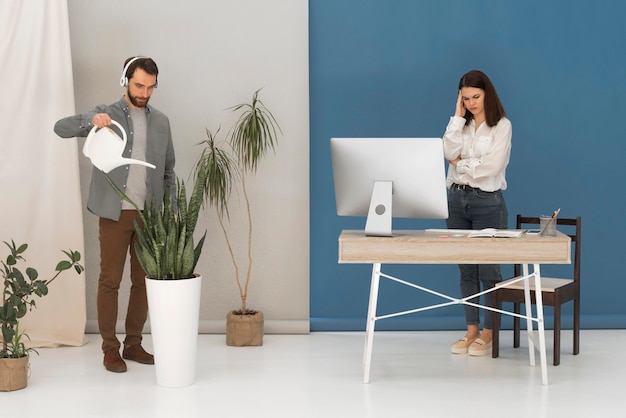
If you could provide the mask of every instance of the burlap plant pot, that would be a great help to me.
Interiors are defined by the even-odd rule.
[[[227,314],[226,335],[226,342],[228,346],[263,346],[264,324],[264,314],[260,311],[255,311],[255,313],[246,315],[237,314],[238,311],[232,311]]]
[[[22,389],[27,386],[29,367],[29,356],[18,358],[4,358],[0,359],[0,391],[12,391]]]

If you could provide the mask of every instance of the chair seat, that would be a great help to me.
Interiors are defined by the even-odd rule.
[[[543,277],[542,276],[541,281],[542,291],[547,292],[554,292],[556,289],[564,286],[574,282],[574,280],[570,279]],[[520,276],[497,283],[495,287],[504,287],[510,289],[524,290],[524,281],[519,279],[522,277]],[[535,289],[534,277],[529,280],[530,289],[534,291]],[[518,280],[519,281],[515,282],[516,278]]]

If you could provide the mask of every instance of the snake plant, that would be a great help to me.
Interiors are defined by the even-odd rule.
[[[177,192],[173,196],[168,190],[164,193],[162,204],[156,205],[153,199],[145,204],[143,211],[107,176],[109,183],[120,197],[132,204],[140,215],[141,223],[135,221],[135,229],[137,233],[137,241],[134,246],[138,259],[148,277],[154,279],[183,279],[192,277],[206,237],[206,231],[196,246],[193,237],[203,199],[203,176],[196,183],[189,200],[187,199],[185,183],[177,178]]]

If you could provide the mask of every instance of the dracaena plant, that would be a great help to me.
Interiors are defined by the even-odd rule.
[[[136,221],[134,225],[137,233],[137,241],[134,246],[138,259],[148,277],[154,279],[183,279],[192,277],[204,243],[206,231],[196,246],[194,242],[194,233],[197,222],[199,211],[202,205],[203,193],[202,183],[197,182],[188,201],[185,183],[177,179],[177,192],[173,195],[166,190],[161,204],[157,206],[153,200],[146,202],[143,211],[107,176],[108,181],[119,196],[133,205],[140,215],[141,224]]]
[[[36,302],[32,296],[42,297],[48,294],[50,284],[64,271],[73,268],[79,275],[85,270],[80,263],[81,255],[78,251],[63,251],[68,258],[58,262],[55,270],[56,274],[49,280],[40,279],[37,270],[31,267],[18,268],[19,263],[25,263],[24,254],[28,247],[27,243],[17,246],[12,239],[10,244],[4,240],[5,245],[9,248],[9,253],[2,263],[1,271],[3,282],[3,290],[0,308],[0,320],[2,335],[2,344],[0,352],[0,358],[17,358],[26,356],[31,352],[37,352],[32,348],[26,348],[24,338],[28,339],[28,335],[20,332],[19,327],[19,321],[30,311],[36,307]]]
[[[228,248],[242,304],[240,314],[255,313],[246,306],[252,268],[252,218],[251,207],[246,185],[246,176],[256,173],[259,160],[277,145],[277,131],[281,131],[275,118],[258,97],[260,89],[253,93],[251,102],[233,106],[232,111],[240,114],[238,119],[227,135],[227,140],[220,143],[216,142],[217,131],[214,136],[207,128],[207,139],[200,143],[204,147],[195,167],[196,181],[204,186],[204,202],[214,208]],[[235,255],[227,226],[230,219],[228,205],[232,189],[236,185],[240,186],[246,210],[248,230],[247,239],[247,267],[244,278],[240,270],[240,264]]]

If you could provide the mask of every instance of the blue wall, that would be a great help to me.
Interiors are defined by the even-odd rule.
[[[336,216],[328,138],[335,136],[441,136],[454,109],[459,77],[470,69],[482,69],[492,78],[513,125],[513,153],[507,173],[509,186],[505,194],[509,210],[509,224],[513,227],[515,214],[540,215],[562,207],[561,217],[583,217],[582,274],[583,278],[582,325],[587,328],[626,328],[626,284],[623,262],[626,231],[624,190],[626,183],[626,138],[623,119],[626,112],[626,3],[619,0],[596,2],[577,0],[550,1],[428,0],[310,0],[311,216],[311,330],[364,330],[371,266],[337,264],[337,237],[342,229],[363,229],[365,219]],[[462,307],[456,306],[379,322],[378,329],[464,329]],[[404,278],[419,277],[443,292],[458,295],[457,266],[390,266],[388,271]],[[383,284],[379,312],[431,302],[431,297],[391,284]],[[393,228],[443,228],[444,221],[400,220]],[[509,266],[503,266],[503,274],[510,274]],[[572,323],[566,313],[564,325]]]

